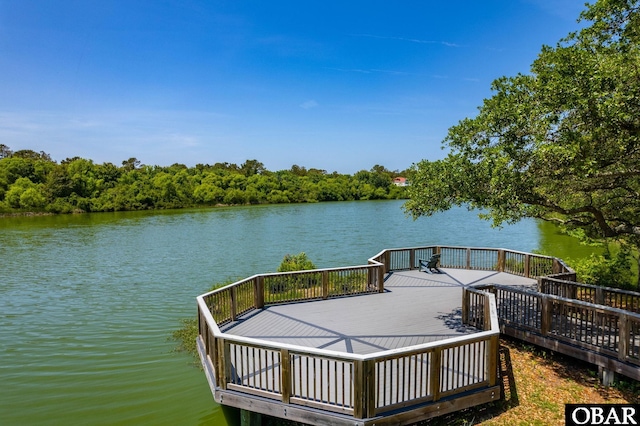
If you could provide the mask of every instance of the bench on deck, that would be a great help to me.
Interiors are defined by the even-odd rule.
[[[425,272],[433,272],[442,273],[437,267],[440,260],[440,254],[435,254],[431,256],[431,257],[428,261],[424,259],[419,259],[419,271],[423,271],[423,268],[425,268]]]

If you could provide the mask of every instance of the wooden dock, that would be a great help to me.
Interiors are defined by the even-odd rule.
[[[415,270],[391,272],[385,279],[384,292],[357,296],[268,306],[261,310],[255,311],[221,327],[222,332],[247,337],[295,345],[363,355],[386,350],[408,347],[478,332],[477,328],[462,324],[461,314],[462,288],[477,285],[502,284],[534,289],[536,280],[501,272],[441,268],[442,274],[422,272]]]
[[[406,425],[501,398],[497,367],[500,332],[594,363],[607,372],[615,372],[640,380],[640,294],[575,283],[575,273],[559,259],[503,249],[432,246],[383,250],[362,266],[256,275],[198,297],[199,336],[196,343],[214,399],[225,405],[309,424],[354,425]],[[440,254],[442,274],[421,272],[422,260]]]

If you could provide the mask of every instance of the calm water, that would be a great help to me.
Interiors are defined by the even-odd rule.
[[[176,343],[169,340],[172,331],[180,327],[180,319],[196,315],[195,298],[218,282],[276,270],[284,255],[305,252],[319,268],[361,264],[384,248],[439,244],[446,245],[500,247],[526,251],[537,249],[561,257],[578,257],[586,252],[571,239],[557,235],[554,228],[529,220],[497,231],[462,208],[415,221],[405,217],[399,201],[380,201],[244,207],[164,212],[142,212],[18,218],[0,218],[0,425],[66,424],[119,425],[220,425],[225,423],[221,408],[213,402],[204,374],[193,366],[190,356],[172,351]]]

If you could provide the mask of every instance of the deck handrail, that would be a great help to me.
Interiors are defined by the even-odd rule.
[[[360,354],[344,352],[278,342],[256,338],[236,335],[229,333],[220,332],[217,336],[223,339],[240,343],[252,345],[258,345],[273,349],[285,349],[291,351],[305,352],[311,354],[363,361],[372,360],[411,353],[419,351],[431,349],[441,346],[449,347],[458,343],[466,338],[472,341],[486,338],[492,336],[496,330],[489,330],[472,333],[472,337],[464,336],[454,337],[405,347],[386,350],[368,354]]]
[[[565,277],[569,279],[575,278],[575,272],[560,259],[554,257],[501,248],[447,246],[436,245],[430,246],[385,249],[368,260],[385,264],[385,272],[392,272],[398,270],[408,270],[419,269],[419,259],[428,259],[435,254],[440,254],[440,266],[447,268],[478,270],[490,270],[509,273],[529,278],[545,276]]]
[[[367,265],[278,273],[258,274],[197,297],[199,325],[198,347],[213,392],[227,389],[278,400],[282,403],[313,407],[345,414],[357,419],[369,418],[390,410],[458,394],[477,388],[496,386],[499,337],[499,325],[494,295],[475,289],[468,289],[463,296],[463,317],[475,319],[470,323],[483,331],[469,335],[403,348],[362,355],[271,342],[223,333],[218,326],[235,320],[243,314],[270,304],[315,300],[384,291],[384,275],[390,272],[419,268],[419,260],[439,253],[442,267],[504,271],[528,277],[548,273],[565,273],[570,270],[560,260],[550,257],[504,249],[443,246],[385,249],[369,259]],[[302,363],[322,369],[333,369],[332,377],[348,376],[335,383],[310,384],[312,377],[302,377],[302,368],[295,369]],[[411,370],[417,384],[409,386],[408,396],[404,394],[405,369]],[[465,365],[454,365],[461,353],[477,355]],[[261,379],[252,369],[265,372],[264,384]],[[481,320],[473,315],[482,310]],[[403,387],[400,395],[400,380]]]
[[[623,309],[566,297],[502,285],[493,285],[486,289],[495,294],[499,317],[503,327],[520,329],[527,333],[533,332],[544,338],[550,338],[572,345],[566,349],[578,357],[578,351],[587,349],[604,356],[616,358],[621,362],[634,365],[640,365],[640,314]],[[640,380],[640,375],[637,368],[629,369],[621,367],[621,373]],[[577,285],[578,289],[584,285]]]
[[[204,294],[198,297],[210,301],[209,310],[216,315],[216,323],[221,325],[235,320],[239,315],[272,304],[324,299],[349,295],[384,292],[384,274],[394,271],[418,269],[420,259],[428,258],[435,254],[441,254],[440,263],[442,267],[463,269],[492,270],[528,277],[561,276],[575,276],[575,272],[559,259],[552,257],[512,250],[493,248],[474,248],[450,246],[417,247],[385,249],[369,259],[367,265],[276,273],[258,274]],[[362,274],[349,282],[348,277],[339,274],[357,273],[358,270]],[[281,290],[278,286],[282,286],[282,291],[269,292],[269,281],[273,279],[280,280],[271,285],[271,289]],[[332,288],[332,275],[336,275],[333,282]]]
[[[634,291],[602,286],[580,283],[573,281],[560,279],[553,277],[541,277],[538,283],[538,291],[542,293],[564,297],[579,300],[609,307],[623,309],[631,312],[640,313],[640,293]]]
[[[368,259],[369,264],[345,267],[328,268],[280,273],[270,273],[258,274],[204,294],[198,297],[205,297],[252,280],[274,277],[292,277],[315,274],[363,269],[369,269],[381,270],[382,274],[395,271],[418,269],[420,256],[428,258],[437,253],[441,254],[440,263],[442,267],[464,269],[492,270],[530,277],[546,276],[567,273],[576,273],[561,260],[553,257],[512,250],[496,248],[474,248],[451,246],[427,246],[423,247],[397,248],[385,249]],[[376,292],[384,291],[384,279],[376,275],[375,280]],[[495,257],[478,259],[477,253],[493,253]],[[550,269],[550,274],[541,274],[540,263]],[[319,298],[316,294],[311,297],[301,298],[295,300],[315,300]],[[335,295],[342,296],[355,293],[349,291]],[[390,258],[396,254],[396,262],[391,262]],[[460,262],[462,252],[465,257],[465,262]],[[397,255],[405,254],[405,260]],[[284,300],[289,303],[294,300]]]
[[[469,335],[364,355],[334,351],[268,341],[219,332],[217,328],[207,330],[206,337],[199,335],[199,343],[206,354],[206,367],[214,372],[213,384],[220,389],[230,389],[290,403],[293,397],[295,403],[350,415],[359,418],[371,417],[411,403],[427,401],[436,401],[443,397],[485,386],[495,386],[497,379],[497,365],[499,330],[495,301],[493,294],[485,293],[489,306],[490,329]],[[348,392],[350,396],[342,407],[335,398],[341,394],[335,389],[329,390],[324,400],[315,396],[309,400],[309,391],[298,396],[292,396],[291,384],[297,380],[301,383],[310,381],[309,377],[295,378],[295,365],[284,361],[293,357],[313,359],[312,364],[332,362],[334,366],[342,364],[343,381],[352,384]],[[250,379],[245,382],[230,376],[251,376],[239,366],[255,362],[255,358],[272,359],[273,363],[259,361],[258,369],[272,368],[273,386],[266,384],[255,385]],[[412,370],[411,377],[423,376],[424,388],[402,398],[395,397],[393,388],[405,380],[405,365],[411,365]],[[476,372],[475,376],[467,373],[460,374],[459,353],[470,353],[474,350],[479,356],[467,362],[466,366]],[[205,322],[214,321],[204,300],[199,298],[199,310]],[[236,360],[235,373],[231,373],[231,358]],[[253,348],[251,356],[242,354],[249,352],[244,348]],[[402,377],[398,376],[398,365],[402,365]],[[346,372],[343,365],[348,365]]]

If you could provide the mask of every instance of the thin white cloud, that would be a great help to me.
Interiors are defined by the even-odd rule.
[[[450,77],[448,75],[436,74],[429,74],[415,73],[403,71],[394,70],[374,69],[350,69],[330,67],[326,67],[325,69],[342,72],[354,73],[367,74],[385,74],[399,76],[414,76],[430,78],[435,79],[447,79]]]
[[[422,44],[437,44],[442,45],[448,47],[455,47],[453,48],[461,47],[459,44],[447,41],[426,40],[411,38],[400,37],[388,36],[381,36],[369,34],[353,34],[353,36],[360,37],[364,37],[380,39],[395,40],[413,43]]]
[[[330,67],[326,67],[326,69],[343,72],[351,72],[356,73],[369,74],[373,72],[371,70],[357,69],[350,69],[340,68]]]
[[[380,73],[396,75],[410,75],[411,73],[400,71],[389,70],[373,69],[349,69],[343,68],[327,67],[326,69],[342,72],[366,74]]]
[[[60,160],[66,157],[80,156],[94,159],[98,162],[108,161],[117,162],[119,158],[140,157],[146,163],[155,164],[164,164],[175,160],[172,158],[161,158],[162,152],[173,152],[175,157],[187,156],[192,150],[201,148],[207,141],[211,141],[215,135],[226,132],[222,123],[227,122],[230,116],[198,111],[180,111],[112,110],[110,111],[96,111],[85,113],[40,111],[18,112],[0,111],[0,140],[13,149],[32,149],[38,151],[42,150],[52,155],[54,159]]]
[[[373,69],[370,71],[380,73],[396,75],[410,75],[411,73],[406,72],[402,71],[390,70]]]
[[[314,100],[308,100],[299,105],[301,108],[306,109],[311,109],[317,107],[319,104]]]
[[[190,147],[197,147],[202,145],[202,144],[199,138],[192,135],[176,133],[169,133],[165,139],[172,144],[176,144],[180,146],[189,148]]]

